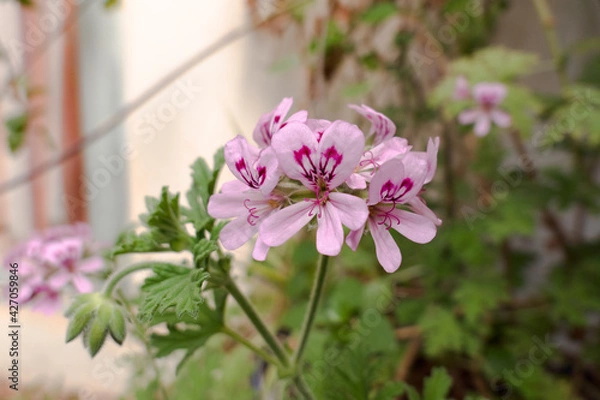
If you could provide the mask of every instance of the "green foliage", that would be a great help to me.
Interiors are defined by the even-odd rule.
[[[155,242],[162,244],[169,244],[172,251],[180,251],[189,247],[191,239],[186,230],[181,219],[179,200],[179,194],[174,195],[170,194],[167,187],[163,187],[159,199],[147,196],[145,200],[148,213],[140,215],[140,219],[150,230],[150,235]]]
[[[126,231],[120,234],[114,247],[109,253],[109,257],[113,259],[118,255],[132,253],[147,253],[154,252],[169,251],[170,249],[156,242],[150,233],[146,233],[138,234],[133,231]]]
[[[9,148],[12,153],[16,153],[21,147],[24,143],[28,122],[28,117],[29,119],[27,112],[10,118],[5,121],[5,125],[8,132],[8,140]]]
[[[487,279],[472,279],[461,282],[452,295],[456,301],[461,307],[467,322],[472,325],[478,322],[481,317],[487,312],[494,310],[501,301],[508,299],[508,294],[504,286],[504,282],[497,276],[491,276]]]
[[[579,141],[588,142],[593,145],[598,146],[600,143],[600,90],[591,86],[573,85],[566,92],[566,97],[564,105],[555,112],[552,122],[547,129],[543,137],[545,143],[553,143],[563,140],[565,136],[569,135]]]
[[[418,324],[423,333],[425,351],[429,356],[436,357],[448,351],[459,352],[463,349],[464,345],[463,331],[458,320],[451,311],[439,306],[430,306],[419,320]]]
[[[445,369],[440,367],[441,368],[434,368],[431,373],[430,377],[425,380],[423,396],[423,400],[445,400],[450,390],[452,383],[452,378],[448,374]]]
[[[196,319],[199,311],[198,305],[204,301],[201,295],[201,285],[209,278],[210,274],[205,271],[197,269],[192,269],[169,264],[157,264],[153,269],[154,275],[146,279],[142,287],[143,299],[138,315],[139,320],[147,321],[151,320],[157,313],[161,314],[173,306],[177,318],[186,313]]]
[[[362,14],[361,19],[364,22],[368,24],[377,24],[394,15],[397,14],[398,10],[396,6],[392,3],[386,2],[381,3],[376,3],[373,5]]]

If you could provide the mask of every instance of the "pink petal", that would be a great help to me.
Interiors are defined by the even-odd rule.
[[[474,129],[474,133],[478,136],[484,136],[488,134],[491,128],[491,123],[490,116],[486,114],[480,114],[475,124]]]
[[[470,96],[470,89],[469,84],[466,78],[462,75],[457,77],[453,94],[453,98],[457,100],[467,100]]]
[[[273,183],[273,172],[277,172],[277,160],[270,152],[266,152],[263,158],[259,160],[259,150],[249,145],[243,136],[237,136],[226,144],[224,151],[225,160],[229,168],[235,177],[250,188],[255,189],[259,189],[265,182],[268,175],[271,175],[271,179],[268,183],[269,188],[268,193],[277,183],[276,179]]]
[[[427,148],[427,174],[424,181],[424,184],[430,183],[435,174],[437,167],[437,158],[439,147],[440,139],[437,137],[433,139],[429,137]]]
[[[313,132],[316,136],[318,141],[319,140],[320,140],[325,130],[331,125],[331,121],[323,119],[307,119],[306,124]]]
[[[251,225],[244,216],[240,216],[226,225],[221,231],[219,235],[219,238],[224,248],[228,250],[234,250],[240,247],[251,239],[258,231],[258,225]]]
[[[458,122],[463,125],[466,125],[474,123],[479,117],[481,113],[482,112],[478,109],[467,109],[469,110],[462,111],[458,116]]]
[[[264,243],[260,237],[261,236],[259,236],[256,241],[253,251],[252,256],[255,260],[260,261],[265,261],[267,257],[270,247]]]
[[[72,275],[68,271],[64,270],[59,270],[53,274],[48,280],[48,286],[55,290],[60,290],[72,279]]]
[[[421,156],[415,155],[409,152],[404,158],[391,160],[384,164],[373,177],[370,184],[368,205],[376,204],[380,202],[397,203],[405,203],[417,195],[421,190],[425,178],[427,174],[427,164]]]
[[[244,205],[245,201],[248,197],[247,191],[240,192],[217,193],[211,196],[208,203],[207,210],[209,215],[214,218],[224,219],[238,216],[246,214],[248,211]]]
[[[505,128],[509,127],[511,124],[511,116],[508,114],[500,110],[496,109],[491,111],[491,117],[494,123],[500,127]]]
[[[93,256],[95,257],[90,257],[82,260],[78,263],[77,268],[78,272],[89,273],[93,273],[102,270],[104,267],[104,261],[102,257]]]
[[[373,144],[377,145],[394,136],[396,131],[396,126],[388,117],[363,104],[359,106],[352,104],[348,106],[353,109],[371,121],[372,124],[369,135],[375,133],[375,138]]]
[[[284,243],[298,232],[303,227],[311,221],[314,215],[311,211],[314,207],[313,201],[304,201],[285,207],[280,210],[276,211],[264,220],[259,229],[259,234],[264,243],[271,247],[279,246]]]
[[[436,227],[432,221],[427,217],[403,210],[399,209],[395,209],[390,213],[399,220],[392,219],[392,223],[391,227],[404,236],[413,242],[422,244],[430,242],[436,235],[437,231]]]
[[[343,244],[344,236],[341,219],[335,206],[329,202],[322,208],[321,214],[318,218],[318,226],[316,238],[316,246],[319,253],[330,256],[338,255]]]
[[[273,139],[272,146],[277,156],[280,166],[287,176],[292,179],[301,181],[307,188],[313,188],[313,182],[307,178],[306,170],[311,170],[312,166],[318,164],[318,148],[319,144],[316,137],[309,127],[304,124],[297,122],[292,122],[283,127]]]
[[[482,82],[474,85],[473,90],[473,95],[478,104],[482,105],[493,106],[497,105],[503,101],[507,94],[507,89],[505,85],[500,83],[492,83]]]
[[[371,219],[368,220],[368,225],[375,244],[377,259],[387,273],[391,273],[396,271],[400,266],[402,259],[400,251],[390,232],[383,226],[378,224]]]
[[[366,159],[370,156],[376,163],[380,165],[392,159],[404,154],[408,153],[411,148],[406,139],[398,137],[394,137],[372,148],[372,149],[364,153],[363,159]]]
[[[306,123],[307,121],[308,113],[306,110],[302,110],[293,114],[286,120],[284,124],[286,124],[292,122],[297,122]]]
[[[364,233],[365,225],[363,225],[363,226],[356,230],[354,230],[349,233],[346,238],[346,244],[355,252],[357,248]]]
[[[271,143],[273,134],[278,131],[283,123],[283,120],[287,114],[293,103],[293,98],[284,98],[274,110],[261,116],[253,132],[253,138],[258,145],[263,148],[268,147]]]
[[[261,153],[257,164],[259,168],[264,167],[266,170],[266,176],[264,181],[259,189],[265,196],[271,193],[278,183],[281,176],[279,165],[276,154],[271,147],[264,149]]]
[[[355,168],[359,162],[364,150],[365,141],[364,136],[358,127],[343,121],[338,120],[333,122],[325,131],[319,143],[319,152],[322,158],[330,152],[334,152],[342,157],[340,162],[335,168],[333,175],[329,181],[327,186],[330,191],[341,184],[353,173]]]
[[[89,293],[93,291],[93,286],[92,282],[82,275],[77,275],[73,277],[73,284],[78,292],[81,293]]]
[[[345,182],[351,189],[353,189],[357,190],[364,189],[367,187],[367,182],[365,178],[365,177],[360,174],[356,173],[352,173]]]
[[[442,225],[442,220],[438,218],[436,214],[427,206],[421,198],[417,196],[409,201],[408,203],[411,207],[415,213],[419,214],[427,218],[433,222],[437,226]]]
[[[368,208],[364,200],[356,196],[338,192],[329,193],[329,204],[334,206],[342,224],[352,230],[358,229],[365,224],[369,213]]]

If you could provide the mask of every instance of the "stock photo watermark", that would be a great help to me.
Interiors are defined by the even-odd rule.
[[[72,216],[78,208],[95,199],[102,189],[106,188],[115,177],[119,176],[125,171],[127,163],[136,158],[138,154],[138,149],[134,148],[131,144],[126,142],[120,148],[118,153],[107,156],[99,155],[97,159],[101,166],[96,168],[86,176],[82,177],[78,196],[63,195],[63,201],[66,205],[68,213]],[[187,80],[180,80],[175,83],[171,92],[153,111],[147,112],[133,130],[133,135],[140,138],[141,142],[146,145],[152,143],[158,134],[166,128],[168,124],[174,120],[180,112],[192,102],[203,89],[188,78]]]

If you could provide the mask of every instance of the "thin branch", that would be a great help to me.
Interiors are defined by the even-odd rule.
[[[236,29],[226,34],[214,43],[196,54],[159,80],[135,99],[122,107],[111,117],[86,134],[82,138],[56,157],[41,163],[34,167],[28,172],[0,184],[0,194],[10,191],[30,181],[56,167],[79,153],[87,146],[103,137],[120,124],[140,107],[199,63],[223,48],[279,17],[288,13],[296,8],[307,3],[301,2],[283,11],[278,13],[257,24],[250,24]]]

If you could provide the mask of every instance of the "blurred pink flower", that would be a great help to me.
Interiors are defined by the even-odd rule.
[[[511,117],[505,112],[499,109],[499,104],[503,101],[507,94],[507,90],[506,86],[500,83],[483,83],[474,84],[473,91],[473,97],[477,103],[476,108],[466,110],[459,114],[458,119],[459,123],[465,125],[475,123],[474,131],[477,136],[484,136],[488,134],[491,128],[491,123],[493,122],[500,127],[504,128],[511,125]]]
[[[457,77],[453,94],[453,98],[456,100],[465,100],[469,99],[471,95],[470,90],[470,86],[466,78],[462,75]]]

